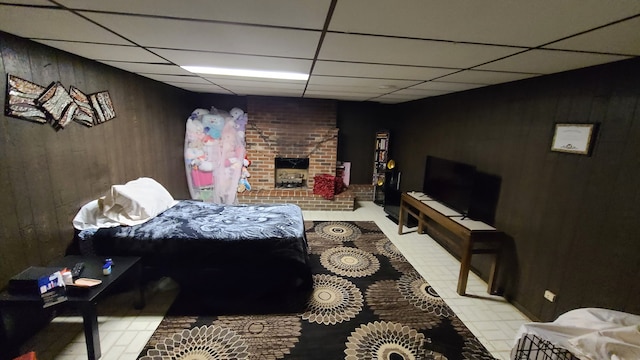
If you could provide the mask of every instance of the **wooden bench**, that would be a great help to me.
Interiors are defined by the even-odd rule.
[[[469,270],[471,265],[471,258],[473,254],[490,254],[494,255],[488,282],[488,293],[497,294],[495,279],[498,268],[502,242],[504,234],[490,225],[464,217],[459,213],[418,192],[410,192],[401,194],[398,234],[403,234],[403,226],[406,214],[410,214],[418,220],[418,234],[424,234],[430,220],[440,225],[451,233],[456,238],[461,240],[459,247],[461,254],[461,263],[457,287],[457,293],[465,296]],[[477,248],[476,244],[483,244],[483,248]]]

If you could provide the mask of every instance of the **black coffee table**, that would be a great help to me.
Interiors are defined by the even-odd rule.
[[[101,284],[89,288],[67,287],[67,294],[68,300],[59,305],[67,304],[78,308],[82,314],[88,356],[89,360],[99,359],[101,355],[98,327],[97,312],[97,303],[113,289],[115,285],[127,279],[134,280],[139,290],[139,296],[134,304],[135,308],[143,308],[145,303],[143,290],[141,282],[141,273],[142,267],[139,257],[112,257],[113,263],[111,275],[103,275],[102,268],[104,257],[91,257],[76,255],[70,255],[52,262],[47,266],[58,267],[56,266],[72,268],[77,262],[84,262],[85,266],[80,277],[102,280]],[[5,306],[42,306],[41,298],[37,296],[16,294],[5,291],[0,294],[0,310]],[[2,315],[0,311],[0,333],[4,333],[4,325],[2,321]]]

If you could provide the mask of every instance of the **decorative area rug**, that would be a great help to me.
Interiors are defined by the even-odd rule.
[[[184,316],[185,302],[176,300],[140,355],[139,360],[164,359],[218,360],[227,359],[284,359],[288,360],[329,359],[415,360],[422,359],[494,359],[478,340],[373,222],[317,222],[306,221],[305,225],[310,251],[310,261],[313,272],[314,289],[305,312],[289,314],[220,315],[207,314]]]

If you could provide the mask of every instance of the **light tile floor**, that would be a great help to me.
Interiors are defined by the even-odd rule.
[[[460,262],[428,236],[406,228],[404,235],[397,235],[397,225],[387,218],[382,208],[372,202],[359,202],[357,209],[352,212],[318,211],[304,211],[304,220],[355,221],[374,221],[425,279],[438,293],[490,352],[498,359],[509,359],[509,354],[518,328],[529,319],[501,297],[487,294],[487,284],[473,273],[469,274],[467,296],[457,295],[456,288]],[[114,294],[98,305],[99,327],[103,360],[122,360],[135,359],[159,324],[179,290],[169,281],[161,281],[150,285],[147,291],[147,306],[142,310],[132,309],[133,293]],[[24,344],[23,351],[36,350],[39,360],[79,360],[87,358],[81,316],[58,316],[50,324]]]

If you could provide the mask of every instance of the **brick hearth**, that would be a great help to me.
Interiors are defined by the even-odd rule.
[[[238,194],[238,200],[241,204],[264,203],[291,203],[296,204],[304,210],[350,211],[354,210],[356,200],[365,201],[371,201],[373,196],[373,186],[366,184],[352,185],[345,191],[335,196],[334,200],[328,200],[319,195],[313,194],[312,190],[293,190],[289,189],[285,190],[276,189],[249,191]]]
[[[273,189],[269,190],[261,190],[246,192],[238,194],[238,200],[240,204],[263,203],[289,203],[298,205],[303,210],[349,211],[355,210],[355,194],[351,191],[346,191],[335,196],[333,200],[329,200],[325,199],[320,195],[313,194],[312,190],[280,190]]]

